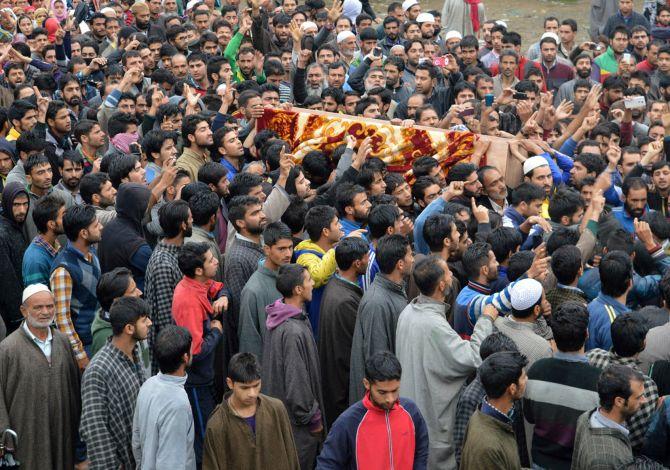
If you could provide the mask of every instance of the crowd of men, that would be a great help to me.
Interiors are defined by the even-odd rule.
[[[670,467],[670,131],[670,9],[661,3],[614,0],[593,1],[590,24],[547,16],[539,35],[521,38],[514,23],[487,19],[481,1],[447,0],[441,13],[412,0],[389,3],[386,16],[378,16],[368,1],[281,0],[240,0],[51,1],[1,0],[0,15],[0,433],[11,428],[19,438],[0,452],[27,469],[504,469],[646,469]],[[389,172],[370,139],[346,135],[332,152],[310,151],[301,160],[277,132],[257,126],[267,108],[316,110],[413,126],[476,133],[471,155],[450,167],[434,155],[413,155],[408,173]],[[490,141],[503,142],[524,173],[516,180],[491,163],[504,161]]]

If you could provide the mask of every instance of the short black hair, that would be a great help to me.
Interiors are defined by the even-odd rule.
[[[118,134],[127,132],[128,126],[135,124],[136,125],[138,124],[137,119],[131,115],[127,113],[120,112],[116,112],[109,118],[107,126],[107,132],[110,139]]]
[[[412,164],[412,168],[414,176],[418,179],[423,176],[428,176],[434,167],[439,166],[439,162],[431,156],[423,156],[416,159]]]
[[[484,360],[478,370],[481,382],[488,398],[495,399],[502,397],[510,385],[517,384],[523,373],[523,369],[528,364],[528,360],[520,352],[498,352],[491,355]]]
[[[368,216],[367,227],[370,238],[374,240],[378,239],[387,234],[389,227],[394,227],[396,221],[400,216],[400,211],[397,206],[390,204],[378,204],[371,208]]]
[[[557,227],[549,236],[546,242],[547,253],[551,256],[559,248],[566,245],[576,245],[580,237],[580,233],[576,229],[565,227]]]
[[[558,350],[564,352],[571,352],[578,351],[584,346],[587,337],[589,318],[589,314],[585,304],[575,301],[567,301],[561,303],[552,314],[550,325]]]
[[[631,381],[644,382],[644,375],[631,367],[617,364],[611,364],[603,370],[598,380],[597,389],[599,397],[600,405],[605,411],[611,411],[617,397],[623,398],[627,402],[633,393],[630,384]]]
[[[92,196],[95,194],[99,194],[102,189],[102,186],[108,181],[110,181],[109,174],[102,172],[91,172],[83,176],[81,180],[79,189],[81,197],[86,204],[92,204]]]
[[[304,284],[304,273],[308,271],[305,266],[298,264],[288,264],[280,267],[278,273],[276,283],[277,291],[285,298],[293,297],[295,288]]]
[[[221,179],[227,175],[227,170],[224,166],[217,162],[206,162],[198,171],[197,178],[199,182],[202,182],[206,184],[211,184],[215,186],[221,181]]]
[[[186,328],[175,325],[168,325],[162,328],[155,341],[153,347],[153,352],[162,374],[170,374],[176,371],[183,363],[183,355],[191,353],[192,336]]]
[[[138,160],[135,156],[124,154],[115,155],[110,163],[108,171],[109,177],[114,187],[118,189],[122,183],[123,179],[128,177],[129,173],[134,170],[135,167]]]
[[[492,249],[490,244],[482,242],[473,242],[465,251],[462,257],[462,263],[469,279],[474,279],[478,277],[482,267],[488,264],[489,260],[489,253]]]
[[[178,255],[178,264],[179,268],[186,277],[194,278],[196,269],[204,267],[205,257],[206,252],[209,251],[209,246],[205,243],[190,242],[183,245]]]
[[[487,240],[498,262],[501,263],[508,259],[521,245],[523,241],[522,237],[519,231],[510,227],[501,226],[496,228],[488,235]]]
[[[528,204],[534,200],[545,200],[545,193],[543,189],[528,182],[524,182],[515,188],[510,197],[510,204],[513,206],[517,206],[523,202]]]
[[[566,285],[570,285],[576,278],[582,265],[580,249],[573,245],[565,245],[557,249],[551,256],[551,269],[559,283]]]
[[[333,221],[337,216],[335,209],[331,206],[320,205],[310,208],[306,215],[304,222],[304,228],[308,235],[312,241],[317,241],[321,238],[324,229],[328,229]]]
[[[165,131],[158,129],[160,130],[152,130],[145,134],[141,142],[142,149],[146,157],[149,162],[154,162],[155,160],[153,153],[160,153],[165,140],[172,140],[176,145],[178,141],[178,134],[174,132]]]
[[[522,276],[529,269],[533,262],[535,255],[532,251],[524,250],[513,254],[510,258],[507,273],[507,277],[510,282],[513,282]]]
[[[611,232],[606,238],[605,243],[608,252],[617,251],[621,251],[629,255],[634,251],[634,238],[632,234],[619,226]]]
[[[231,182],[229,187],[230,197],[243,196],[248,196],[252,189],[263,184],[263,177],[255,173],[241,172],[242,173],[237,173]]]
[[[342,272],[350,269],[354,262],[358,260],[362,260],[369,251],[369,244],[363,239],[359,237],[346,237],[337,244],[335,251],[335,259],[338,267]]]
[[[189,218],[189,204],[182,200],[173,200],[168,202],[160,207],[158,211],[159,223],[165,237],[168,238],[173,238],[180,234],[183,223],[187,223]]]
[[[96,296],[101,307],[104,312],[109,312],[114,300],[124,295],[128,289],[132,276],[132,272],[127,268],[121,266],[101,275],[96,288]]]
[[[258,359],[254,354],[247,352],[241,352],[234,355],[229,362],[227,372],[227,377],[230,378],[233,383],[250,383],[261,379],[261,365]]]
[[[289,206],[282,216],[280,220],[289,227],[292,233],[298,233],[303,230],[305,218],[309,208],[308,203],[296,195],[291,195]]]
[[[188,139],[188,135],[194,135],[197,127],[201,122],[205,122],[209,123],[208,119],[204,115],[200,114],[193,114],[195,115],[184,116],[182,124],[182,130],[181,134],[183,139],[184,144],[186,147],[190,147],[191,143]]]
[[[66,210],[63,219],[63,226],[66,237],[73,242],[77,240],[82,229],[86,229],[95,221],[97,217],[95,208],[89,205],[74,205]]]
[[[32,169],[40,165],[51,165],[48,159],[45,155],[40,153],[40,154],[31,155],[26,161],[23,166],[24,171],[27,176],[31,175]],[[51,166],[48,167],[51,169]]]
[[[634,313],[625,313],[616,317],[611,325],[612,350],[621,357],[625,358],[632,357],[641,352],[645,347],[645,339],[648,329],[646,321]]]
[[[452,182],[465,182],[472,173],[477,171],[477,167],[473,164],[469,163],[459,163],[450,168],[446,180],[448,185]]]
[[[599,267],[599,271],[601,283],[601,290],[603,294],[613,297],[618,297],[625,293],[629,286],[632,278],[632,264],[629,255],[621,251],[613,251],[605,254],[601,260]]]
[[[446,273],[442,265],[444,262],[442,258],[438,255],[432,255],[422,259],[414,266],[413,273],[414,280],[419,290],[423,295],[430,296],[434,293],[437,288],[440,281]]]
[[[365,194],[365,190],[362,186],[349,183],[343,183],[337,187],[335,205],[339,218],[345,218],[346,214],[346,207],[353,206],[355,197],[359,194]]]
[[[249,207],[262,204],[258,198],[251,196],[236,196],[229,201],[228,208],[228,216],[229,220],[238,231],[237,221],[244,220],[247,211]]]
[[[598,176],[605,169],[607,165],[603,158],[599,155],[592,153],[580,153],[575,159],[576,162],[580,162],[587,170],[588,173],[595,173],[595,176]]]
[[[444,246],[444,238],[451,238],[451,234],[454,226],[454,217],[448,214],[440,213],[430,215],[425,221],[422,232],[425,241],[431,252],[441,252]]]
[[[130,324],[134,325],[140,318],[149,317],[151,310],[149,304],[144,300],[138,297],[127,297],[123,296],[116,299],[112,304],[109,311],[109,316],[113,334],[114,336],[118,336],[122,334],[125,326]]]
[[[33,208],[32,218],[39,233],[43,234],[48,231],[48,221],[56,221],[61,207],[65,206],[65,201],[56,193],[53,192],[44,196],[43,196],[36,201]]]
[[[579,192],[571,188],[561,187],[554,193],[549,202],[548,210],[551,221],[556,223],[560,223],[562,217],[566,216],[570,219],[580,208],[584,208],[585,204],[584,201]]]
[[[214,193],[210,191],[203,191],[197,193],[191,197],[188,203],[193,219],[194,226],[203,226],[208,223],[213,216],[215,216],[219,208],[219,197]]]
[[[402,369],[400,362],[394,354],[388,351],[378,351],[370,356],[365,363],[365,378],[370,383],[389,381],[401,379]]]
[[[482,360],[484,360],[491,355],[498,352],[517,352],[518,350],[516,343],[503,333],[499,331],[495,331],[486,337],[481,344],[479,353]]]
[[[281,240],[293,240],[291,231],[287,225],[280,221],[276,221],[268,224],[265,228],[263,232],[263,241],[264,245],[269,247],[277,244]]]
[[[384,274],[391,274],[400,260],[404,259],[410,246],[409,240],[405,236],[397,234],[393,234],[384,236],[378,240],[377,244],[376,257],[380,272]]]

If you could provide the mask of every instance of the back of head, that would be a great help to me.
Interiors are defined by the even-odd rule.
[[[365,377],[369,383],[373,383],[390,381],[401,380],[402,370],[401,364],[395,355],[388,351],[379,351],[370,356],[365,363]]]
[[[299,264],[287,264],[280,267],[278,273],[276,284],[276,287],[280,294],[285,298],[292,298],[294,295],[294,290],[295,288],[303,285],[305,279],[303,274],[306,272],[306,268]]]
[[[599,267],[599,271],[601,283],[601,293],[614,297],[618,297],[624,294],[630,288],[632,277],[632,263],[629,256],[625,253],[621,251],[613,251],[607,253],[601,260]]]
[[[551,256],[551,268],[559,283],[566,285],[570,285],[574,282],[578,275],[582,266],[580,250],[576,246],[570,245],[565,245],[557,249]]]
[[[578,351],[584,346],[587,336],[589,318],[589,314],[586,305],[573,301],[568,301],[560,304],[552,315],[551,322],[551,327],[558,350],[564,352],[574,352]]]
[[[445,261],[438,255],[432,255],[419,261],[414,267],[413,272],[413,276],[417,286],[422,294],[426,296],[432,296],[438,287],[439,283],[445,277]]]
[[[517,384],[523,373],[524,367],[528,364],[528,360],[519,352],[498,352],[489,356],[484,360],[479,368],[479,376],[486,394],[489,399],[497,399],[502,397],[505,393],[510,385]]]
[[[388,233],[388,229],[394,227],[396,220],[401,216],[397,206],[390,204],[378,204],[371,208],[368,215],[367,228],[371,238],[375,240],[380,238]]]
[[[306,215],[304,224],[304,228],[311,240],[315,242],[319,240],[322,236],[324,229],[328,229],[336,216],[337,216],[335,209],[330,206],[321,205],[310,208]]]
[[[191,335],[186,328],[175,325],[168,325],[161,329],[153,346],[153,353],[158,363],[161,373],[166,374],[171,374],[178,370],[183,363],[189,363],[183,359],[185,355],[190,356],[192,339]]]
[[[558,227],[556,230],[552,231],[546,242],[547,253],[552,256],[555,250],[564,245],[576,245],[581,234],[575,229],[566,227]]]
[[[345,271],[349,270],[355,261],[363,260],[369,251],[369,245],[364,239],[357,237],[346,237],[338,243],[335,249],[335,257],[338,268],[341,271]]]
[[[234,383],[239,383],[248,384],[261,379],[261,366],[257,358],[254,354],[247,352],[241,352],[234,355],[229,362],[227,372],[227,377]]]
[[[480,356],[483,361],[492,354],[500,352],[518,352],[518,347],[514,341],[500,331],[496,331],[485,338],[480,345]]]
[[[115,299],[122,297],[127,292],[132,276],[131,272],[128,268],[120,267],[112,270],[101,275],[96,288],[96,296],[104,313],[109,311]]]
[[[649,330],[650,329],[667,324],[670,320],[669,312],[665,309],[660,307],[654,306],[646,306],[636,312],[636,316],[644,320]]]
[[[648,329],[646,321],[636,314],[626,313],[618,316],[612,323],[611,328],[611,334],[613,347],[613,351],[622,358],[633,357],[642,351],[645,347],[645,339]]]
[[[409,240],[405,236],[397,234],[387,235],[379,239],[377,244],[376,259],[381,273],[388,275],[394,271],[399,261],[403,260],[407,254],[407,250],[410,246]]]
[[[491,246],[487,243],[479,242],[475,242],[468,247],[463,254],[462,261],[469,279],[475,279],[479,277],[481,268],[489,263],[489,253],[491,250]]]
[[[189,242],[183,245],[180,250],[178,256],[178,265],[180,270],[186,277],[193,278],[196,276],[196,269],[203,269],[206,255],[206,253],[209,249],[208,245],[204,243]]]
[[[634,249],[634,238],[631,233],[620,227],[618,227],[612,231],[606,236],[605,243],[608,252],[621,251],[628,255],[632,254]]]
[[[519,231],[509,227],[502,226],[493,230],[489,235],[487,239],[495,256],[497,261],[501,263],[509,259],[510,256],[517,251],[523,240]]]
[[[141,318],[150,316],[150,307],[148,303],[138,297],[121,297],[114,300],[109,312],[109,316],[113,334],[115,336],[120,336],[127,325],[135,325],[137,321]]]
[[[423,228],[423,236],[431,252],[441,252],[444,247],[444,239],[450,239],[454,225],[454,217],[448,214],[438,213],[430,215],[425,221]]]
[[[533,262],[535,256],[533,252],[524,250],[513,254],[510,259],[507,271],[507,277],[510,282],[514,282],[524,274],[529,269]]]

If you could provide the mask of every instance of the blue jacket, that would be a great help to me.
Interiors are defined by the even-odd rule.
[[[364,228],[363,225],[357,222],[349,220],[345,218],[340,218],[339,220],[344,233],[344,237],[348,236],[352,232]],[[363,234],[363,238],[368,241],[366,234]]]
[[[630,233],[635,233],[634,219],[631,215],[626,212],[624,206],[620,206],[612,208],[612,213],[613,217],[617,219],[623,228]],[[647,205],[645,208],[644,215],[652,211]]]
[[[463,337],[469,338],[472,334],[475,324],[483,312],[486,305],[491,304],[501,313],[506,313],[511,311],[511,296],[510,291],[516,282],[510,284],[499,292],[491,294],[490,287],[471,281],[460,292],[455,300],[454,311],[454,328],[457,333]]]
[[[625,313],[630,312],[630,309],[613,298],[600,292],[597,298],[592,301],[588,304],[589,320],[588,328],[589,336],[587,339],[585,350],[589,350],[598,348],[608,351],[612,348],[611,329],[611,324],[618,315]]]

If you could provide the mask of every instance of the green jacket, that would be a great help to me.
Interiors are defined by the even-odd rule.
[[[597,57],[594,62],[599,66],[601,70],[604,70],[612,74],[616,73],[618,66],[618,62],[611,47],[608,47],[605,53]]]
[[[237,56],[244,36],[238,32],[236,32],[231,39],[224,52],[224,56],[229,62],[231,67],[233,79],[238,83],[246,80],[236,63]],[[266,79],[263,71],[256,77],[256,81],[260,84],[265,83]]]
[[[460,468],[462,470],[481,470],[485,469],[510,470],[517,470],[521,468],[514,431],[511,426],[500,421],[477,410],[472,416],[469,421],[463,446]]]
[[[596,409],[583,413],[578,419],[571,470],[613,470],[622,468],[634,460],[631,444],[627,436],[618,430],[610,428],[593,428],[590,423],[590,419]]]

